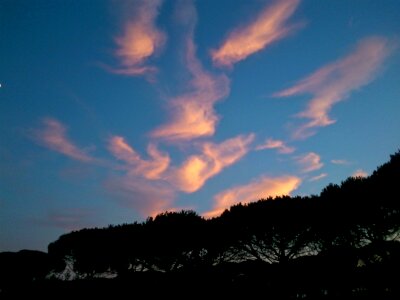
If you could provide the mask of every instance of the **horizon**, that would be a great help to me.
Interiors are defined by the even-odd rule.
[[[27,249],[47,251],[47,245],[62,234],[75,230],[141,221],[165,211],[192,210],[205,217],[217,216],[232,205],[280,195],[303,196],[317,194],[330,183],[338,184],[350,176],[368,176],[399,149],[400,75],[399,31],[400,27],[400,1],[390,0],[383,4],[373,0],[324,3],[317,1],[284,0],[264,1],[149,1],[137,0],[116,2],[108,0],[74,3],[66,1],[18,1],[5,1],[0,4],[0,35],[3,41],[0,74],[1,127],[0,141],[0,252]]]
[[[392,160],[389,160],[384,164],[376,167],[371,174],[366,176],[362,175],[353,175],[343,180],[338,184],[330,183],[321,190],[320,193],[301,196],[297,195],[277,195],[273,197],[263,198],[257,199],[247,202],[238,202],[227,208],[222,212],[220,214],[211,216],[201,215],[197,212],[193,210],[187,210],[183,209],[179,211],[174,210],[166,211],[161,212],[156,215],[150,216],[140,222],[134,221],[130,223],[113,224],[109,224],[103,227],[86,227],[80,228],[76,230],[72,230],[61,235],[56,239],[50,242],[49,244],[53,244],[59,241],[62,236],[67,236],[76,232],[87,230],[107,230],[111,228],[109,227],[114,227],[139,224],[145,224],[151,221],[155,221],[158,216],[165,216],[169,214],[175,214],[192,213],[206,221],[213,221],[213,219],[223,217],[223,214],[227,212],[231,212],[231,209],[237,206],[246,206],[259,203],[265,201],[278,201],[288,197],[292,200],[294,200],[299,197],[303,199],[310,199],[314,197],[321,197],[322,192],[327,188],[328,188],[332,185],[338,185],[339,187],[349,179],[362,180],[371,178],[371,175],[381,167],[386,164]],[[13,252],[26,251],[35,251],[44,252],[48,253],[48,249],[43,250],[29,249],[25,248]],[[395,153],[389,156],[400,155],[400,149]],[[5,252],[11,252],[9,251],[0,251],[0,253]]]

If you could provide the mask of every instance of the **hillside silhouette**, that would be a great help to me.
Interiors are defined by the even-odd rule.
[[[75,231],[61,236],[48,246],[48,253],[25,250],[15,253],[6,252],[0,253],[0,297],[15,298],[22,295],[49,297],[53,295],[71,296],[84,295],[92,298],[98,296],[122,297],[126,294],[155,296],[196,297],[248,297],[256,295],[272,299],[400,299],[399,269],[400,265],[400,198],[398,189],[400,184],[400,151],[390,156],[389,161],[376,169],[368,178],[349,177],[339,185],[330,183],[317,195],[302,197],[281,196],[233,206],[218,217],[206,220],[193,211],[165,212],[143,222]]]

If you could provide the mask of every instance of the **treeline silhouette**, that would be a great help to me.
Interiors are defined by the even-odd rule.
[[[202,296],[242,296],[261,295],[265,298],[278,299],[335,299],[350,298],[399,299],[400,233],[400,151],[390,156],[390,161],[379,167],[368,178],[350,177],[339,185],[331,184],[324,188],[320,194],[304,197],[294,197],[286,196],[264,199],[244,205],[240,204],[233,206],[217,218],[204,219],[193,211],[167,212],[148,218],[145,222],[76,231],[63,235],[48,246],[48,254],[34,252],[0,253],[0,285],[3,295],[13,295],[22,292],[18,287],[23,283],[28,287],[24,291],[43,296],[53,293],[99,295],[120,295],[133,289],[137,295],[146,291],[149,295]]]

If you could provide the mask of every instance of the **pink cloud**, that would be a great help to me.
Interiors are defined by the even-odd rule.
[[[111,153],[118,159],[126,163],[124,169],[126,173],[116,179],[109,180],[106,185],[107,189],[117,196],[124,204],[137,210],[143,214],[153,215],[168,210],[175,209],[173,204],[177,191],[192,193],[198,190],[205,184],[207,180],[221,172],[225,168],[235,163],[245,155],[250,149],[250,144],[254,138],[254,134],[248,135],[241,135],[227,140],[219,144],[215,144],[210,142],[204,142],[199,144],[200,154],[190,156],[178,167],[173,167],[169,168],[170,159],[168,155],[160,153],[156,148],[149,147],[148,152],[152,160],[143,160],[140,156],[122,137],[116,136],[111,138],[108,147]]]
[[[43,124],[43,128],[33,131],[33,135],[36,141],[42,145],[52,150],[63,154],[73,159],[85,162],[90,162],[95,159],[88,155],[85,151],[81,149],[72,142],[68,137],[66,133],[67,131],[66,127],[60,122],[58,120],[50,118],[46,118],[42,120]]]
[[[219,48],[210,52],[214,63],[219,66],[225,66],[232,67],[234,63],[245,59],[252,54],[260,51],[286,36],[294,27],[286,25],[286,22],[295,11],[300,1],[298,0],[278,0],[272,5],[265,7],[251,23],[233,30]]]
[[[323,167],[324,164],[321,161],[321,159],[319,155],[313,152],[311,152],[304,155],[297,157],[297,163],[301,166],[302,170],[302,172],[306,173],[310,172],[315,171]]]
[[[219,216],[225,209],[227,209],[233,205],[240,203],[247,203],[261,199],[283,195],[288,195],[293,191],[298,188],[301,183],[301,179],[294,176],[283,176],[274,178],[262,177],[246,185],[239,186],[228,189],[218,194],[214,198],[214,209],[203,214],[207,218]]]
[[[147,60],[159,50],[164,44],[167,36],[155,26],[155,21],[158,15],[162,0],[136,0],[128,8],[134,10],[131,19],[125,24],[124,33],[115,39],[118,46],[118,48],[115,53],[117,57],[121,59],[122,68],[111,70],[116,73],[127,75],[142,75],[150,72],[154,72],[156,68],[145,64]]]
[[[352,177],[361,177],[363,178],[368,177],[368,173],[365,171],[361,169],[359,169],[355,171],[352,175]]]
[[[393,48],[388,39],[381,37],[370,37],[360,41],[355,49],[345,57],[338,60],[321,68],[292,87],[275,94],[275,96],[284,97],[303,94],[307,93],[313,96],[306,109],[296,116],[311,120],[299,127],[292,135],[296,138],[305,138],[315,134],[315,128],[327,126],[335,123],[335,120],[331,119],[328,114],[334,105],[342,101],[348,97],[352,91],[356,90],[366,85],[376,78],[376,76],[382,65],[391,52]]]
[[[160,178],[162,173],[166,171],[170,163],[170,158],[168,154],[160,152],[154,144],[150,144],[147,150],[148,154],[151,159],[147,160],[142,159],[138,153],[130,146],[126,142],[123,137],[118,136],[114,136],[110,139],[108,148],[110,152],[118,159],[123,161],[127,163],[128,165],[129,172],[136,175],[140,175],[148,179],[154,180]]]
[[[278,153],[285,154],[289,154],[294,152],[296,148],[287,146],[284,142],[280,140],[276,140],[269,138],[262,144],[259,145],[254,149],[258,151],[260,150],[271,149],[277,149]]]
[[[121,204],[138,212],[144,217],[157,215],[159,213],[163,212],[172,208],[176,193],[173,187],[165,182],[159,181],[150,181],[144,178],[128,174],[124,176],[112,178],[105,183],[105,186],[109,193],[118,200]]]
[[[192,193],[200,189],[204,185],[207,180],[221,172],[225,168],[235,163],[245,155],[249,150],[249,146],[254,138],[253,133],[245,136],[241,135],[227,140],[219,144],[217,144],[206,142],[201,145],[201,154],[196,155],[192,155],[186,159],[182,165],[171,172],[168,177],[167,180],[177,187],[180,190],[188,193]]]
[[[327,176],[329,175],[326,173],[321,173],[321,174],[310,178],[309,181],[312,182],[320,180],[326,177]]]
[[[153,216],[157,214],[173,208],[173,203],[176,193],[176,189],[163,179],[163,175],[168,168],[170,163],[170,158],[168,154],[159,151],[154,144],[149,144],[147,151],[149,159],[145,160],[127,143],[123,137],[118,136],[114,136],[109,139],[108,149],[117,159],[125,163],[123,168],[124,174],[120,176],[113,177],[105,183],[106,189],[122,204],[137,211],[143,216]]]
[[[195,9],[192,2],[187,2],[182,9],[186,11],[180,13],[185,16],[187,24],[188,32],[185,45],[186,49],[185,63],[192,77],[189,86],[189,91],[172,99],[170,103],[171,119],[167,124],[163,125],[152,132],[152,136],[156,138],[160,138],[172,141],[187,140],[214,135],[216,126],[219,118],[215,111],[214,107],[215,103],[221,100],[229,94],[229,79],[224,75],[217,76],[205,71],[200,62],[196,56],[196,48],[193,41],[194,29],[197,17]]]

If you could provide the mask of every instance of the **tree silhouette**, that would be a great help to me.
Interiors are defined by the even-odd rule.
[[[238,251],[234,252],[238,260],[253,259],[270,263],[286,263],[290,260],[306,253],[310,251],[309,244],[311,236],[309,219],[305,210],[307,206],[307,200],[299,197],[293,198],[287,196],[262,200],[244,206],[240,205],[232,207],[230,211],[223,214],[220,218],[224,218],[231,223],[227,227],[232,231],[230,235],[235,236],[232,246]]]
[[[238,204],[226,210],[221,216],[206,220],[192,211],[166,212],[149,218],[144,222],[75,231],[61,236],[48,246],[48,253],[25,251],[17,253],[0,253],[0,288],[15,292],[19,284],[31,284],[33,279],[45,282],[46,274],[63,271],[66,259],[74,262],[73,269],[86,284],[72,283],[71,288],[79,289],[98,285],[96,276],[105,272],[113,272],[119,276],[108,287],[103,280],[104,288],[128,287],[132,281],[137,289],[154,282],[165,288],[174,282],[181,282],[189,290],[197,289],[201,286],[211,286],[225,296],[231,295],[238,296],[239,291],[261,292],[267,297],[318,299],[373,296],[380,299],[394,299],[400,294],[396,278],[390,275],[397,272],[400,265],[400,203],[397,188],[400,182],[400,151],[391,156],[390,161],[379,167],[367,178],[349,178],[338,184],[331,184],[324,188],[320,194],[307,197],[295,197],[283,196],[265,199],[244,205]],[[48,287],[59,287],[55,282],[49,281]]]
[[[164,271],[174,271],[185,268],[193,267],[200,262],[202,258],[204,234],[202,230],[205,220],[192,211],[183,211],[179,212],[168,212],[157,215],[155,218],[149,218],[143,226],[144,232],[140,247],[141,251],[138,258],[145,267],[150,270]]]

